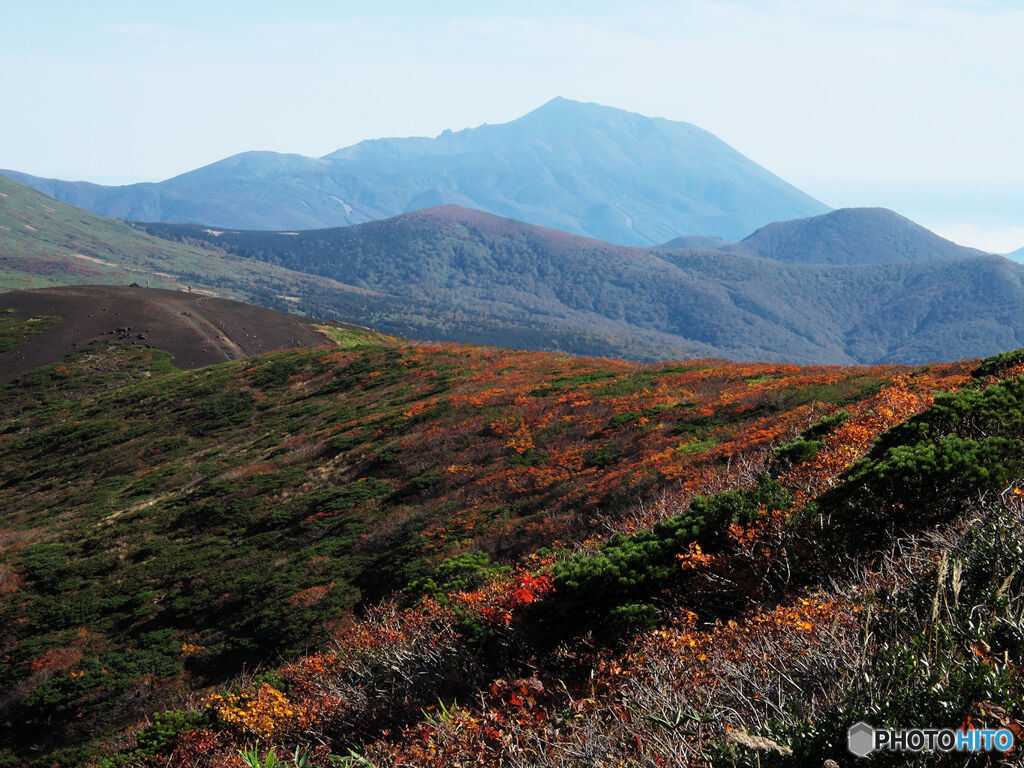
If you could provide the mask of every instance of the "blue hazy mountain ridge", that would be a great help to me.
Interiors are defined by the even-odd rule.
[[[814,217],[769,223],[737,243],[716,242],[708,238],[681,237],[664,244],[662,248],[705,248],[792,263],[837,265],[892,264],[983,255],[983,251],[959,245],[940,236],[893,211],[883,208],[844,208]]]
[[[830,209],[747,158],[710,133],[690,124],[645,116],[595,104],[558,98],[509,123],[444,132],[435,138],[389,138],[364,141],[317,158],[271,152],[246,152],[161,182],[113,187],[40,178],[14,171],[4,173],[55,198],[106,215],[133,220],[196,223],[238,229],[312,229],[354,224],[451,203],[618,244],[655,245],[681,235],[710,236],[735,241],[770,222],[822,214]]]
[[[689,249],[720,250],[733,245],[726,240],[712,236],[684,235],[672,239],[672,240],[662,244],[658,247],[666,249]]]
[[[979,255],[983,251],[958,245],[890,210],[882,208],[844,208],[822,215],[799,220],[774,222],[763,227],[728,249],[780,261],[816,264],[869,264],[911,262]]]
[[[1021,248],[1008,254],[1007,253],[1007,258],[1019,262],[1024,263],[1024,247]]]

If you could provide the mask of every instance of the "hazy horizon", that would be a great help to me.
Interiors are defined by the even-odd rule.
[[[889,207],[962,244],[1003,253],[1024,244],[1024,152],[1016,134],[1024,116],[1019,94],[1024,58],[1019,49],[1024,13],[1009,2],[883,2],[876,0],[827,7],[798,0],[737,0],[665,3],[564,2],[555,7],[540,2],[446,3],[442,11],[407,3],[300,2],[282,6],[266,2],[204,4],[188,0],[154,9],[119,0],[86,6],[63,0],[46,0],[5,11],[0,36],[0,81],[14,109],[0,125],[0,166],[40,176],[108,183],[162,180],[246,150],[269,150],[319,156],[368,138],[421,135],[516,119],[557,95],[698,125],[781,177],[831,206],[874,205]]]

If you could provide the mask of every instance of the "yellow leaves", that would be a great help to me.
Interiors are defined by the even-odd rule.
[[[684,553],[676,556],[680,563],[680,567],[684,570],[695,570],[707,567],[719,560],[719,556],[704,553],[700,546],[695,542],[690,542],[687,553]]]
[[[403,417],[408,418],[413,418],[424,412],[427,406],[427,401],[421,401],[416,403],[415,403],[408,409],[402,412]]]
[[[641,646],[637,666],[644,667],[643,657],[678,656],[685,664],[691,679],[715,679],[721,664],[735,665],[749,663],[756,669],[768,670],[771,658],[765,649],[765,642],[794,643],[812,646],[821,642],[839,628],[856,626],[856,606],[846,601],[806,598],[792,605],[757,612],[743,620],[716,621],[712,627],[698,628],[695,615],[689,614],[677,618],[674,626],[650,632]]]
[[[245,691],[241,693],[213,694],[208,702],[222,720],[260,739],[271,740],[301,724],[298,712],[283,693],[267,683],[263,683],[256,691]]]
[[[732,523],[729,527],[729,532],[730,536],[740,548],[746,549],[751,547],[756,541],[758,537],[757,532],[751,527],[743,526],[737,523]]]
[[[522,425],[521,419],[515,416],[507,416],[489,423],[488,428],[493,434],[501,436],[514,434],[516,428]]]
[[[516,451],[520,455],[533,448],[534,444],[532,436],[525,423],[520,423],[518,427],[510,438],[505,444],[505,448],[510,448]]]
[[[509,392],[504,387],[493,387],[488,389],[466,394],[458,394],[451,397],[451,401],[454,405],[465,404],[475,408],[479,408],[500,403],[507,402]],[[479,374],[473,377],[474,380],[481,380],[487,378]]]
[[[201,645],[184,642],[183,641],[181,651],[184,656],[188,657],[200,655],[206,651],[206,647]]]
[[[804,506],[809,499],[831,486],[839,475],[867,452],[876,438],[891,427],[930,407],[934,398],[929,389],[931,385],[927,379],[916,378],[912,380],[903,374],[893,377],[891,384],[851,409],[854,415],[826,436],[822,448],[813,459],[792,469],[781,478],[784,485],[796,492],[796,509]]]

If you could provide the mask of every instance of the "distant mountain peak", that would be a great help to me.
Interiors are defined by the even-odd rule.
[[[482,210],[450,203],[419,209],[383,221],[420,221],[427,220],[453,222],[465,224],[486,224],[504,221],[515,221]]]
[[[483,236],[494,237],[513,235],[552,246],[573,247],[580,249],[622,249],[622,247],[584,236],[571,234],[560,230],[527,223],[513,218],[503,217],[483,210],[452,204],[447,204],[418,210],[378,222],[369,222],[368,225],[392,226],[396,224],[410,224],[414,226],[428,223],[435,226],[458,225],[476,230]]]
[[[556,96],[518,119],[522,120],[534,115],[546,115],[555,114],[559,115],[572,114],[584,115],[613,114],[622,114],[642,116],[628,111],[604,105],[594,102],[587,102],[575,100],[560,96]]]
[[[877,206],[869,207],[843,207],[809,218],[833,222],[856,222],[861,223],[870,222],[881,223],[886,222],[925,229],[910,219],[888,208]]]
[[[245,152],[156,184],[103,187],[12,174],[18,180],[55,197],[103,214],[140,221],[193,223],[232,229],[303,230],[355,224],[389,217],[420,208],[453,203],[575,234],[626,245],[658,245],[684,232],[735,240],[771,221],[823,213],[828,208],[696,126],[559,96],[511,122],[443,132],[437,137],[384,138],[364,141],[318,158],[263,152]]]
[[[820,264],[879,264],[908,262],[981,255],[981,251],[961,246],[943,238],[892,210],[878,207],[866,208],[844,208],[808,218],[769,223],[727,250],[781,261]]]
[[[559,96],[545,103],[527,114],[503,125],[511,127],[538,127],[551,131],[576,131],[604,126],[606,131],[610,126],[617,130],[632,131],[641,128],[648,130],[655,129],[656,124],[662,123],[666,126],[682,127],[689,131],[705,132],[692,124],[680,121],[672,121],[649,117],[639,113],[608,106],[593,102],[576,101]]]

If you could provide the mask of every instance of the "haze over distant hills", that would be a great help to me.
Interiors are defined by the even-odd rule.
[[[662,248],[703,248],[743,254],[785,262],[841,265],[900,263],[983,255],[983,251],[958,245],[890,210],[882,208],[845,208],[817,216],[768,224],[737,243],[730,243],[715,238],[684,236],[664,244]]]
[[[100,283],[142,281],[181,287],[188,285],[369,327],[407,338],[478,343],[646,360],[704,357],[815,363],[923,362],[989,354],[1024,344],[1024,267],[999,256],[987,256],[951,243],[890,212],[868,209],[841,211],[770,227],[725,250],[640,248],[615,245],[449,205],[355,226],[298,232],[216,230],[199,225],[154,224],[130,225],[73,208],[6,179],[0,181],[0,286],[19,287],[61,282]]]
[[[718,355],[734,359],[829,363],[922,362],[988,354],[1024,344],[1024,266],[958,246],[890,212],[863,208],[785,224],[753,237],[733,251],[630,248],[584,238],[454,206],[444,206],[356,226],[287,234],[272,232],[211,231],[194,225],[145,224],[151,234],[215,244],[231,253],[404,298],[410,309],[424,301],[449,310],[434,322],[447,328],[448,338],[490,316],[507,319],[506,344],[521,345],[517,325],[538,319],[584,330],[596,338],[630,345],[630,356],[641,359]],[[394,334],[438,338],[427,326],[409,330],[400,314],[357,320]],[[845,233],[840,247],[815,245],[822,233]],[[783,245],[788,238],[796,244],[791,258]]]
[[[512,122],[444,133],[434,138],[390,138],[365,141],[318,158],[270,152],[246,152],[162,182],[115,187],[39,178],[11,170],[4,173],[58,199],[107,215],[143,221],[186,222],[247,229],[306,229],[355,224],[449,203],[621,244],[653,245],[682,234],[712,236],[735,240],[770,222],[826,212],[829,208],[753,162],[707,132],[687,123],[647,117],[603,106],[558,98]]]
[[[873,264],[923,261],[981,255],[982,251],[958,245],[937,235],[929,230],[894,212],[883,208],[848,208],[801,220],[774,222],[761,228],[727,250],[783,261],[817,264]]]

